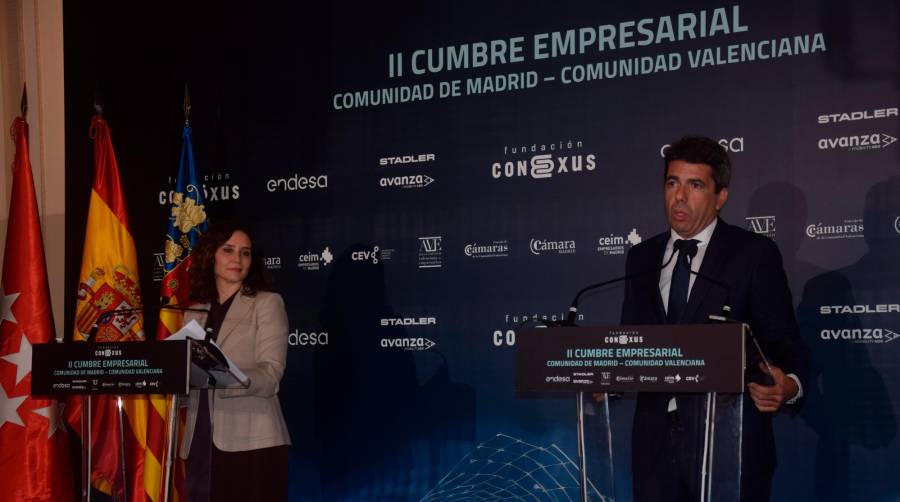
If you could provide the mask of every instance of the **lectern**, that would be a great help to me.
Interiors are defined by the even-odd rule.
[[[616,394],[626,392],[664,393],[678,399],[700,401],[699,430],[704,431],[699,446],[702,463],[697,473],[703,501],[730,502],[740,499],[741,449],[744,380],[747,351],[747,326],[736,323],[721,324],[539,328],[527,329],[517,333],[516,390],[522,393],[554,395],[575,393],[581,500],[615,501],[614,472],[631,466],[616,466],[612,439],[616,425],[610,418],[611,398]]]
[[[183,339],[175,341],[80,343],[51,343],[34,345],[33,350],[32,395],[68,395],[81,396],[82,477],[82,500],[89,501],[95,478],[110,491],[120,494],[128,501],[130,491],[144,488],[131,486],[126,467],[130,462],[144,461],[143,454],[126,447],[124,431],[136,417],[128,415],[131,408],[147,410],[146,399],[141,404],[133,399],[137,395],[153,395],[166,401],[165,446],[165,474],[162,498],[168,501],[172,461],[178,434],[174,397],[187,394],[192,387],[207,387],[210,379],[237,381],[246,387],[250,381],[242,381],[240,371],[232,367],[218,348],[207,340]]]

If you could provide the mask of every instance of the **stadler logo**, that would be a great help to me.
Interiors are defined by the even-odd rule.
[[[263,257],[263,263],[266,269],[271,270],[278,270],[282,268],[281,257]]]
[[[464,248],[464,255],[471,258],[488,258],[509,257],[509,245],[507,240],[500,240],[498,241],[491,241],[491,244],[469,243]]]
[[[491,174],[494,179],[525,177],[530,177],[534,179],[546,179],[558,175],[564,175],[596,170],[596,154],[570,154],[570,150],[576,150],[583,147],[583,141],[570,141],[557,143],[524,145],[516,147],[504,146],[504,156],[511,155],[524,156],[529,153],[536,154],[529,157],[503,161],[493,162],[491,166]],[[554,152],[552,153],[537,153],[539,152]]]
[[[844,220],[843,224],[831,225],[826,225],[821,222],[808,225],[805,232],[806,236],[811,239],[820,240],[851,239],[864,237],[864,225],[862,219],[858,218],[856,219]]]
[[[425,188],[435,181],[432,177],[421,174],[416,175],[409,175],[385,177],[379,178],[379,186],[383,188],[402,188],[406,189],[417,188]]]
[[[730,139],[724,138],[717,141],[727,152],[744,153],[744,137],[735,137]],[[664,144],[660,149],[660,156],[664,157],[667,150],[671,145],[669,144]]]
[[[430,237],[419,237],[418,260],[418,268],[442,268],[442,236],[432,236]]]
[[[297,265],[299,269],[310,271],[315,271],[320,270],[332,263],[334,256],[327,245],[320,253],[309,252],[298,255]]]
[[[529,248],[532,254],[539,255],[548,252],[559,254],[576,254],[576,243],[572,240],[553,241],[544,239],[531,239]]]
[[[377,264],[381,261],[390,260],[393,255],[394,249],[382,249],[378,246],[373,246],[372,250],[356,251],[351,253],[351,260],[356,261],[369,261],[373,264]]]
[[[900,313],[900,304],[894,303],[892,304],[867,304],[845,305],[821,305],[819,309],[820,315],[849,314],[872,314],[895,313]]]
[[[746,217],[747,225],[747,229],[755,233],[767,236],[767,237],[774,238],[776,229],[776,220],[775,216],[753,216],[751,217]]]
[[[638,244],[642,242],[642,238],[637,232],[636,228],[633,228],[626,236],[611,234],[607,237],[602,237],[598,239],[598,244],[597,251],[606,256],[615,255],[624,255],[626,251],[626,244],[630,247]]]
[[[416,318],[406,317],[394,317],[390,318],[384,318],[380,319],[380,326],[433,326],[437,324],[435,317],[420,317]]]
[[[883,328],[857,328],[853,329],[839,329],[835,330],[827,329],[823,329],[820,334],[821,339],[827,341],[847,341],[852,343],[871,344],[888,343],[900,337],[897,333],[889,329]]]
[[[290,346],[309,346],[311,347],[328,345],[329,340],[329,336],[328,332],[308,332],[310,333],[300,332],[296,329],[288,334],[288,342]]]
[[[402,165],[418,163],[432,162],[436,160],[435,154],[420,154],[416,155],[407,155],[379,158],[379,166],[385,166]]]
[[[419,337],[411,337],[407,338],[385,338],[381,339],[380,344],[381,348],[411,350],[426,350],[430,349],[436,345],[436,343],[427,338]]]
[[[849,151],[858,151],[879,149],[887,147],[897,141],[897,138],[883,133],[869,133],[860,135],[835,137],[833,138],[823,138],[818,140],[817,145],[820,150],[845,149]]]
[[[274,192],[278,190],[285,191],[300,191],[307,190],[324,189],[328,187],[328,175],[299,176],[298,174],[294,174],[291,178],[275,178],[267,180],[266,187],[269,192]]]
[[[817,119],[819,124],[839,123],[842,122],[866,120],[894,117],[898,117],[898,109],[897,107],[879,109],[838,113],[819,115]]]

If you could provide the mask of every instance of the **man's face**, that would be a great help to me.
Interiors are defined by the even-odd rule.
[[[725,203],[728,195],[727,188],[722,188],[717,194],[712,169],[708,164],[695,164],[680,160],[676,160],[669,163],[664,188],[667,218],[670,225],[682,238],[691,238],[701,231],[717,217],[718,212]]]

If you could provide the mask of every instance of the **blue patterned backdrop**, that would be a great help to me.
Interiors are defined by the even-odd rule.
[[[662,203],[662,148],[688,132],[714,136],[731,152],[735,170],[724,220],[772,237],[781,248],[804,338],[812,349],[814,374],[800,415],[777,417],[778,464],[773,500],[899,500],[897,423],[900,371],[900,177],[900,122],[900,6],[892,1],[702,2],[461,2],[439,4],[419,2],[276,6],[156,5],[136,16],[113,2],[65,3],[67,135],[67,274],[77,274],[91,166],[87,126],[95,86],[101,87],[142,259],[141,275],[146,298],[157,292],[168,193],[177,168],[184,82],[191,86],[196,156],[211,219],[238,216],[252,223],[290,315],[290,351],[281,396],[291,431],[292,500],[451,500],[446,494],[484,499],[575,500],[574,402],[570,399],[519,398],[513,390],[515,331],[524,324],[561,315],[576,291],[586,284],[622,274],[629,247],[666,229]],[[616,324],[623,290],[614,286],[582,299],[582,325]],[[631,397],[614,404],[615,447],[628,449]],[[616,472],[616,499],[631,500],[627,462]]]

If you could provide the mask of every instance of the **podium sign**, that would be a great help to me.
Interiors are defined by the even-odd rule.
[[[33,347],[32,395],[69,394],[187,394],[189,369],[191,362],[188,341],[163,342],[58,343],[38,344]]]
[[[556,392],[560,391],[609,392],[714,392],[741,393],[744,389],[745,348],[743,327],[739,324],[685,324],[677,325],[535,328],[517,332],[516,390],[527,392]]]

